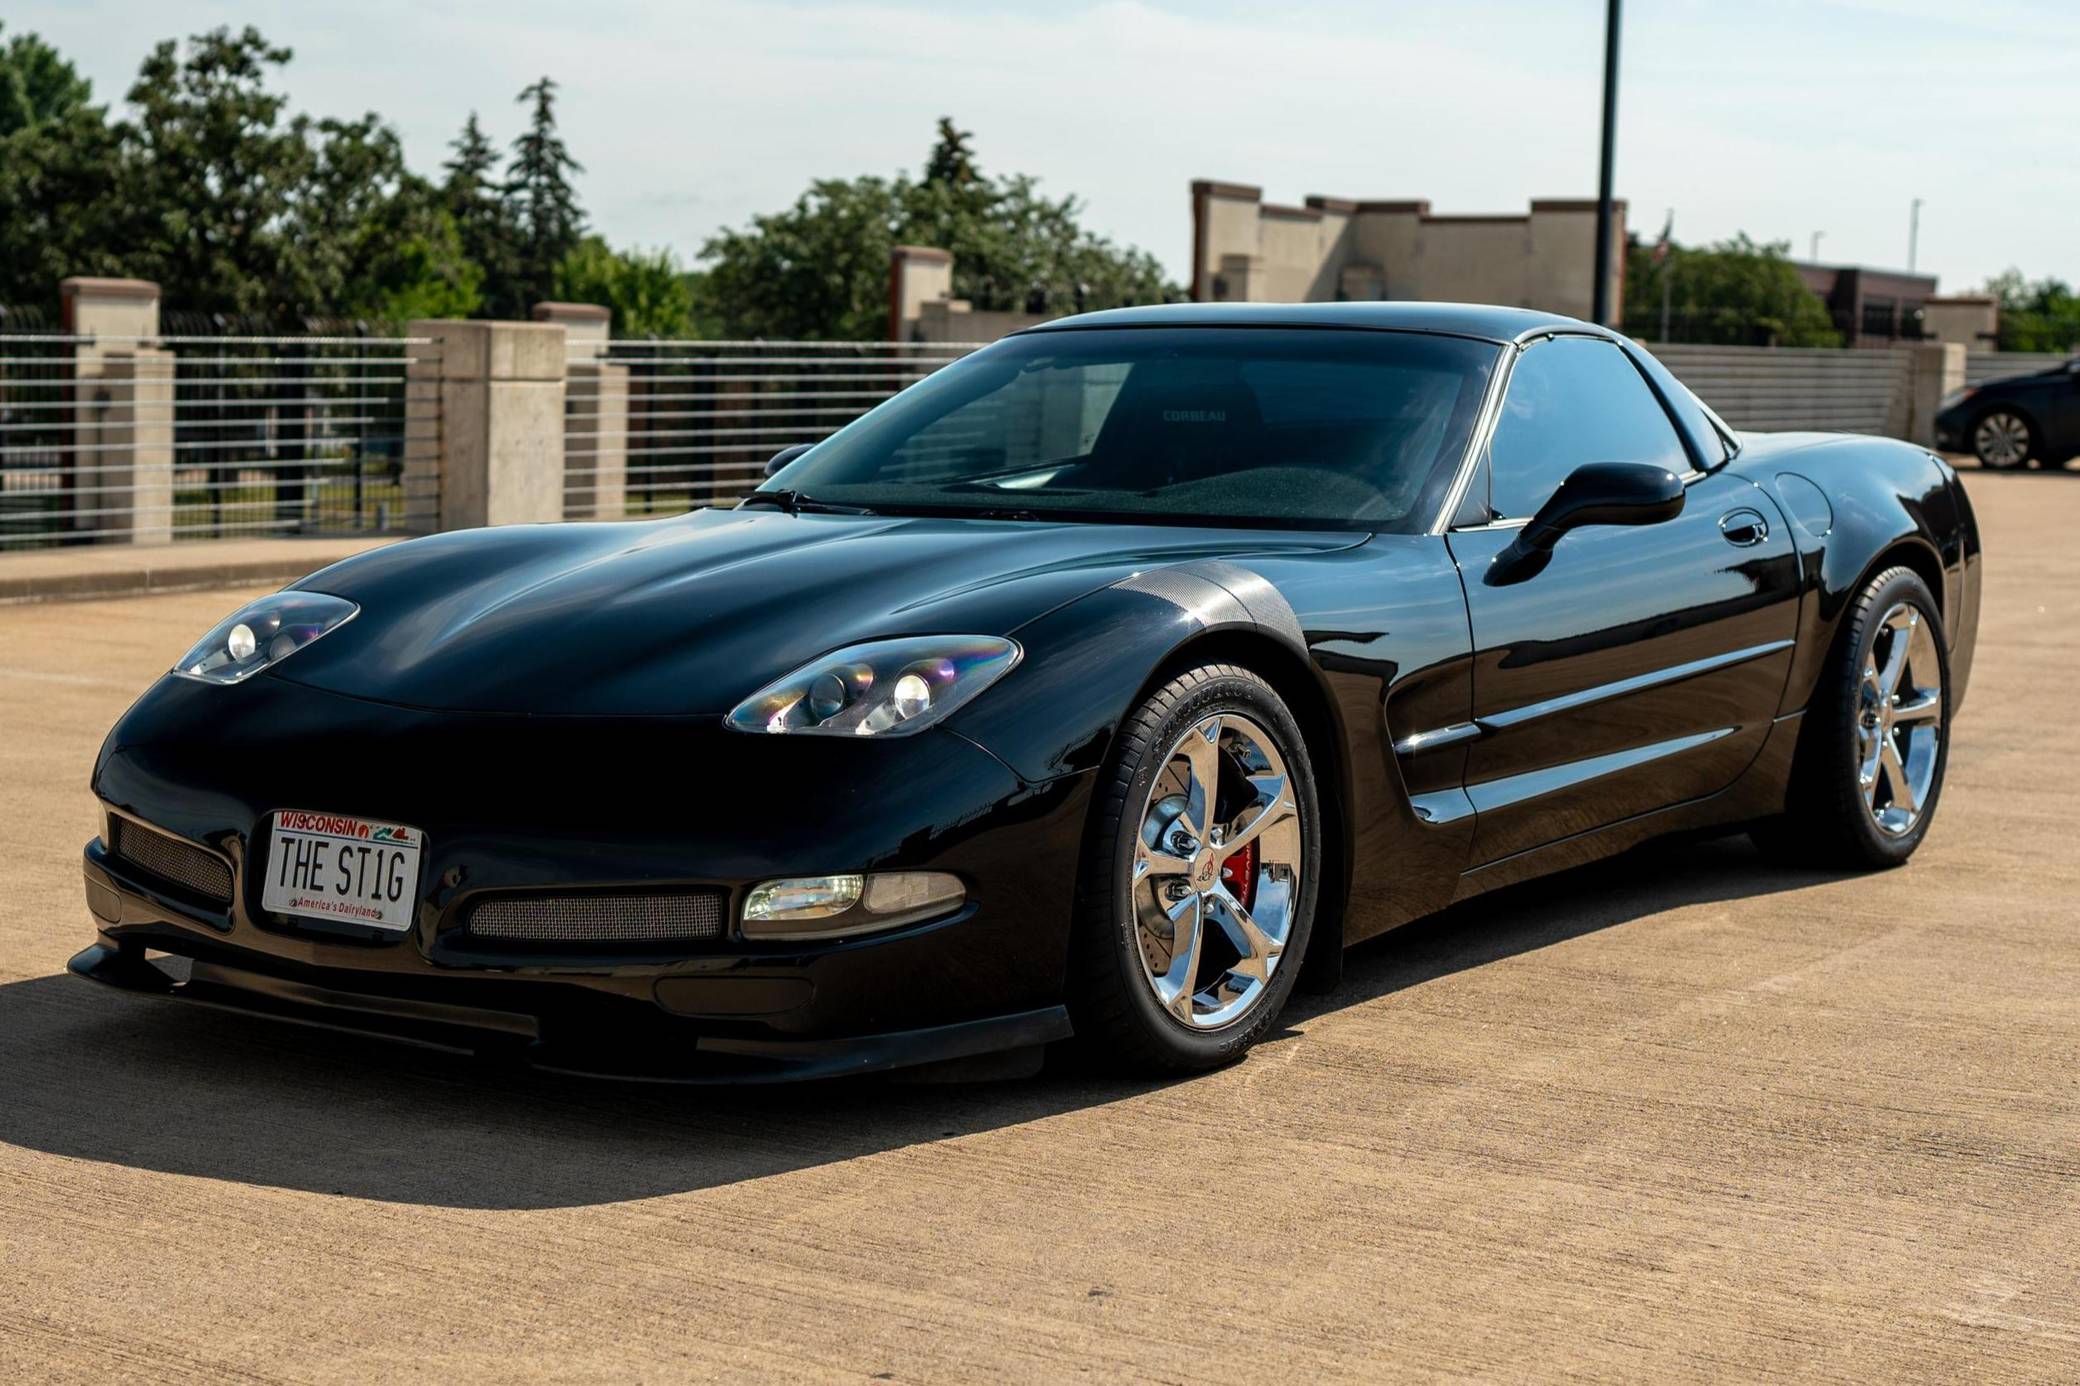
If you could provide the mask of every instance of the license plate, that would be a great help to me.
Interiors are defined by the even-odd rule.
[[[273,815],[262,904],[269,912],[363,925],[393,932],[406,932],[412,924],[424,835],[416,829],[391,823],[303,811],[279,811]]]

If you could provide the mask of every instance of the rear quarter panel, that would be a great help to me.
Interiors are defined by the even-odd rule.
[[[1780,710],[1786,714],[1803,709],[1811,698],[1850,603],[1874,571],[1900,562],[1923,573],[1941,605],[1952,658],[1953,707],[1961,702],[1976,634],[1979,578],[1979,546],[1976,525],[1952,468],[1927,449],[1890,439],[1840,435],[1751,435],[1744,436],[1742,454],[1731,464],[1762,488],[1784,513],[1800,553],[1804,574],[1798,646]]]

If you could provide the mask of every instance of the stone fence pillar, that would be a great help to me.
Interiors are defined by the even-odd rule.
[[[171,350],[134,345],[130,350],[111,351],[101,358],[96,394],[104,401],[98,430],[81,431],[80,439],[105,444],[104,451],[83,451],[82,459],[98,469],[98,502],[85,508],[107,512],[83,516],[85,526],[112,543],[163,544],[174,540],[173,523],[175,359]]]
[[[74,346],[73,448],[64,478],[65,504],[75,530],[105,542],[161,544],[173,539],[174,367],[173,354],[156,345],[159,329],[159,285],[143,280],[73,277],[60,282],[62,329],[80,339]]]
[[[534,321],[561,324],[567,333],[565,452],[566,465],[565,516],[571,519],[621,519],[625,516],[629,412],[629,368],[608,360],[611,338],[611,311],[594,304],[545,302],[533,306]]]
[[[888,341],[912,341],[918,320],[927,301],[951,298],[954,260],[950,252],[935,247],[899,245],[892,248],[890,267]]]
[[[566,515],[572,519],[623,519],[626,509],[629,397],[629,367],[581,357],[568,362],[565,446],[566,464]]]
[[[426,369],[415,376],[416,384],[438,380],[439,436],[438,527],[444,530],[507,523],[557,521],[564,516],[566,330],[561,324],[420,319],[409,326],[408,336],[431,339],[439,351],[427,353]]]
[[[1965,386],[1967,348],[1963,343],[1921,342],[1894,348],[1907,354],[1908,366],[1901,398],[1895,401],[1888,423],[1897,425],[1887,430],[1894,436],[1927,448],[1935,445],[1935,417],[1944,396]]]

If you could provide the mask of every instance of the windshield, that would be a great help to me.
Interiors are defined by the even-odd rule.
[[[820,502],[892,513],[964,513],[1092,519],[1178,520],[1395,531],[1423,528],[1433,516],[1464,448],[1500,350],[1494,343],[1414,332],[1206,327],[1174,329],[1057,330],[1009,338],[939,371],[857,420],[781,470],[766,486]]]

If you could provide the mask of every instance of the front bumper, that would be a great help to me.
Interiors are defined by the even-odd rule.
[[[724,1036],[684,1036],[647,1046],[546,1038],[540,1015],[358,989],[351,980],[346,988],[192,958],[185,969],[148,959],[141,940],[122,942],[105,934],[67,963],[71,974],[130,993],[182,1001],[250,1015],[584,1077],[691,1084],[767,1083],[837,1077],[952,1060],[1046,1044],[1071,1034],[1066,1011],[1059,1005],[1019,1014],[911,1030],[820,1041],[780,1041]]]
[[[86,893],[100,936],[71,963],[73,973],[124,989],[590,1074],[701,1083],[809,1078],[956,1058],[1065,1037],[1062,984],[1088,775],[1031,786],[975,745],[941,729],[873,747],[815,738],[749,737],[694,719],[530,718],[404,710],[262,677],[228,689],[164,680],[115,728],[96,768],[95,787],[111,814],[134,818],[220,856],[232,870],[232,900],[215,904],[108,851],[106,834],[85,849]],[[899,868],[947,870],[968,884],[969,901],[954,915],[874,935],[809,944],[724,939],[662,947],[493,943],[466,930],[467,908],[485,895],[589,888],[699,888],[726,891],[730,921],[750,884],[775,876]],[[260,903],[268,815],[289,807],[405,822],[426,833],[413,927],[403,936],[272,915]]]
[[[1936,450],[1945,453],[1961,453],[1971,451],[1968,436],[1970,420],[1969,411],[1961,407],[1955,407],[1938,413],[1934,421],[1934,439]]]

